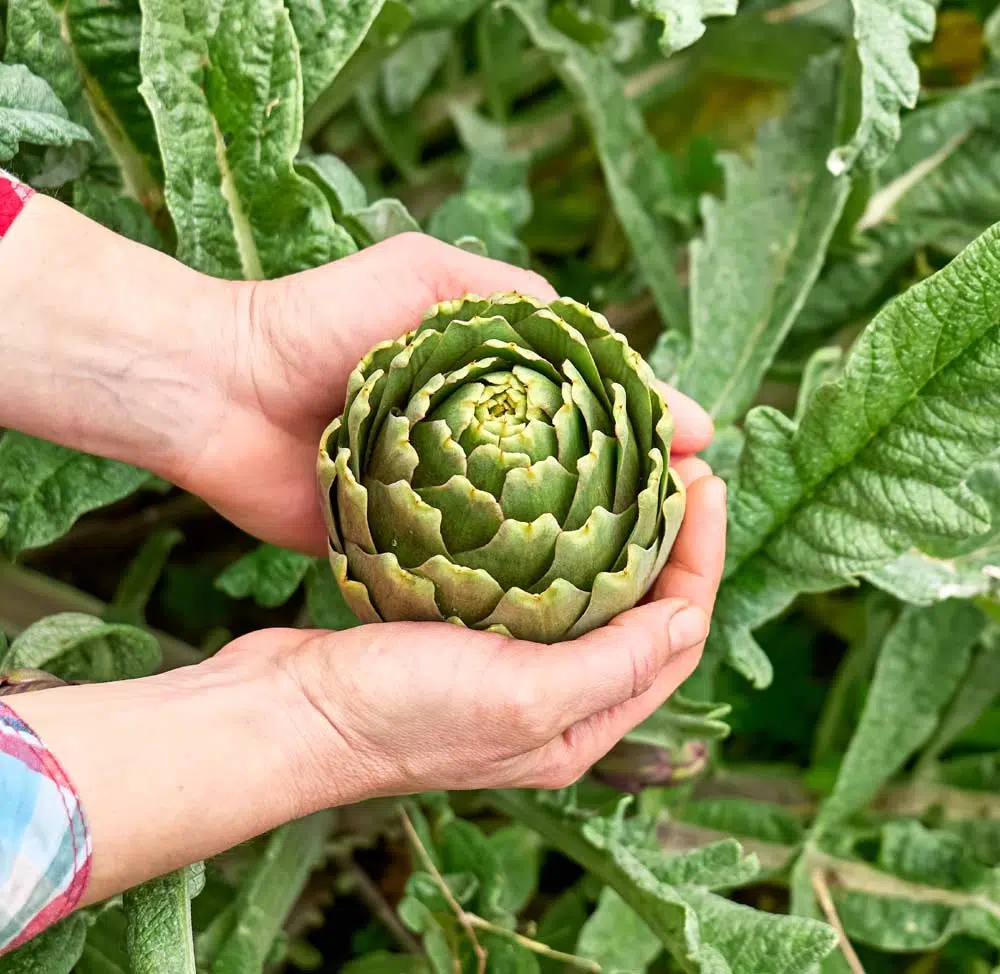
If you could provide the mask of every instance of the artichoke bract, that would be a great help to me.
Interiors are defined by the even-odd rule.
[[[435,305],[416,329],[397,340],[375,345],[349,379],[344,413],[324,431],[317,466],[334,575],[347,602],[362,622],[417,620],[445,621],[547,643],[573,638],[600,626],[643,597],[666,561],[684,514],[684,488],[668,464],[673,421],[648,365],[601,315],[568,298],[546,305],[517,293],[483,299],[472,296]]]

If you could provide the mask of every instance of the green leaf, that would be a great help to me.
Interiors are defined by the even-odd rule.
[[[83,952],[88,925],[86,918],[78,913],[63,920],[12,952],[0,956],[0,974],[70,974]]]
[[[445,27],[415,33],[387,56],[380,68],[382,94],[387,110],[394,115],[400,115],[412,108],[423,94],[444,61],[453,44],[453,32]]]
[[[664,26],[660,44],[664,52],[668,55],[691,45],[705,33],[704,20],[710,17],[731,16],[737,12],[737,0],[631,0],[633,7],[661,21]]]
[[[501,879],[501,885],[497,900],[497,906],[500,912],[515,915],[526,907],[537,892],[542,860],[542,846],[537,833],[523,826],[514,824],[502,827],[488,836],[488,843]]]
[[[275,940],[283,928],[311,873],[323,858],[327,839],[333,825],[332,812],[323,811],[279,827],[268,836],[262,852],[242,878],[236,898],[196,939],[196,953],[199,969],[209,970],[213,974],[240,974],[262,970]]]
[[[98,618],[77,612],[64,612],[49,616],[32,624],[13,641],[3,661],[5,669],[30,668],[44,670],[66,681],[80,680],[98,682],[137,678],[149,675],[157,670],[161,661],[160,647],[154,635],[132,626],[104,622]]]
[[[486,0],[410,0],[416,21],[424,26],[457,26],[469,19],[472,15],[486,4]]]
[[[725,842],[682,856],[671,856],[645,836],[637,833],[618,814],[610,818],[582,817],[569,810],[560,811],[524,792],[498,791],[483,794],[496,807],[539,833],[551,845],[574,860],[612,889],[641,919],[686,970],[718,974],[791,974],[806,969],[833,950],[836,940],[832,929],[808,919],[768,914],[732,904],[705,888],[744,884],[757,867],[754,859],[744,859],[736,841]]]
[[[1000,696],[1000,631],[994,626],[989,628],[979,646],[974,650],[972,660],[963,679],[943,714],[936,731],[921,760],[921,766],[929,765],[954,743]]]
[[[131,974],[196,974],[196,969],[191,914],[191,900],[196,894],[191,869],[183,868],[165,876],[154,879],[125,892],[123,899],[123,907],[126,917],[126,948]]]
[[[623,82],[608,59],[585,48],[557,30],[547,21],[544,0],[501,0],[501,5],[512,10],[525,25],[534,43],[549,55],[557,74],[573,96],[592,134],[614,209],[630,244],[633,256],[651,292],[662,321],[668,326],[684,329],[687,319],[686,304],[677,273],[676,244],[664,220],[657,216],[660,201],[671,197],[672,189],[663,155],[647,130],[639,107],[627,97]]]
[[[301,53],[302,88],[304,103],[307,108],[334,82],[341,70],[361,43],[383,6],[383,0],[288,0],[287,6]]]
[[[860,810],[903,766],[907,759],[929,739],[968,668],[972,647],[986,623],[981,613],[968,603],[947,600],[925,609],[908,608],[888,633],[881,650],[864,710],[843,762],[832,793],[824,803],[815,822],[818,830],[830,829]]]
[[[216,587],[231,597],[238,599],[252,597],[257,604],[264,608],[274,608],[282,605],[294,595],[305,578],[314,560],[312,557],[263,543],[253,551],[225,569],[216,580]]]
[[[856,228],[860,236],[851,251],[831,261],[810,295],[793,329],[801,333],[829,333],[868,309],[884,291],[897,271],[923,246],[957,241],[959,250],[1000,218],[1000,174],[989,163],[1000,149],[996,126],[1000,113],[1000,91],[994,82],[983,82],[931,102],[904,118],[899,144],[877,173],[878,184]]]
[[[802,822],[783,806],[744,798],[721,798],[694,799],[677,812],[679,818],[686,822],[719,832],[743,838],[787,846],[795,846],[803,839],[805,832]]]
[[[668,749],[678,749],[691,740],[710,741],[723,739],[729,734],[729,727],[724,718],[732,711],[728,703],[715,703],[689,700],[679,693],[675,693],[648,718],[626,735],[626,740]]]
[[[205,0],[179,5],[167,0],[142,0],[141,90],[155,120],[166,176],[166,200],[177,230],[179,260],[217,277],[254,279],[274,277],[315,266],[348,254],[355,248],[346,231],[335,222],[321,190],[294,170],[293,161],[302,137],[302,81],[297,44],[289,16],[280,0],[226,0],[219,8]]]
[[[796,423],[800,422],[816,389],[826,382],[834,379],[840,370],[843,359],[843,349],[838,346],[822,346],[811,355],[803,372],[797,398],[794,419]]]
[[[733,153],[723,157],[726,185],[724,202],[707,196],[703,201],[704,239],[692,244],[691,320],[692,348],[680,376],[679,388],[699,401],[720,425],[738,420],[752,403],[764,376],[819,273],[828,244],[850,190],[850,179],[831,176],[824,163],[832,143],[837,112],[837,53],[813,60],[796,86],[786,118],[761,127],[752,165]]]
[[[964,483],[970,470],[1000,447],[1000,402],[994,394],[993,360],[1000,363],[1000,292],[993,286],[1000,254],[1000,226],[987,232],[944,269],[886,307],[857,340],[839,378],[817,389],[797,428],[777,411],[763,406],[750,411],[744,427],[747,439],[735,488],[731,490],[726,578],[717,605],[711,644],[713,656],[745,648],[748,632],[781,611],[797,592],[838,587],[860,573],[878,568],[927,538],[950,543],[977,537],[989,527],[989,506]]]
[[[52,146],[68,146],[78,141],[90,141],[90,134],[83,127],[71,121],[65,108],[49,85],[22,65],[0,64],[0,162],[11,159],[17,153],[20,142]]]
[[[9,517],[8,529],[0,541],[0,550],[11,558],[26,550],[41,547],[64,535],[82,514],[126,497],[138,489],[150,477],[147,472],[119,462],[85,454],[13,431],[7,431],[0,440],[0,511]]]
[[[605,971],[645,972],[652,961],[662,952],[663,946],[659,939],[630,907],[611,889],[606,887],[601,893],[596,910],[583,925],[574,951],[577,955],[597,961]]]
[[[920,89],[919,71],[909,49],[913,43],[929,41],[934,33],[936,4],[931,0],[852,0],[854,19],[853,31],[859,71],[856,112],[859,119],[849,141],[831,152],[829,163],[831,171],[840,174],[858,162],[872,168],[889,155],[900,136],[900,108],[914,108]]]

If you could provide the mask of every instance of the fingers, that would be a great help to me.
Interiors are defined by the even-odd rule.
[[[607,625],[573,641],[543,647],[528,643],[509,643],[502,652],[502,663],[510,678],[497,681],[495,687],[500,695],[511,695],[528,718],[521,722],[530,729],[534,747],[562,733],[565,729],[598,713],[646,694],[675,657],[703,642],[707,635],[709,622],[706,612],[684,599],[666,599],[624,612]]]
[[[683,523],[665,568],[653,587],[653,599],[686,598],[710,615],[724,568],[726,535],[726,487],[722,479],[712,476],[697,479],[689,486]]]
[[[699,458],[691,456],[686,456],[675,461],[672,465],[685,487],[689,488],[695,481],[712,475],[712,469],[707,462]]]
[[[659,382],[658,385],[667,402],[674,420],[675,428],[671,449],[673,455],[697,453],[709,446],[714,434],[714,424],[708,413],[693,399],[663,382]]]

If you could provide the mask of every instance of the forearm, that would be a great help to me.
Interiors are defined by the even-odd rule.
[[[141,680],[42,690],[6,700],[56,756],[79,795],[94,844],[91,877],[83,903],[96,902],[152,877],[218,853],[282,823],[322,808],[363,798],[348,756],[330,738],[329,731],[290,678],[286,678],[271,654],[248,651],[224,654],[206,663]]]
[[[237,292],[230,283],[212,280],[155,251],[118,236],[54,200],[38,195],[30,201],[0,242],[0,348],[0,427],[14,428],[79,449],[135,463],[167,476],[184,465],[198,446],[204,428],[218,418],[208,415],[219,398],[205,394],[225,346],[219,339],[234,316]]]

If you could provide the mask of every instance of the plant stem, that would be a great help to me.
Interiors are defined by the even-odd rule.
[[[865,974],[865,970],[858,957],[845,931],[838,915],[822,868],[816,868],[810,875],[810,881],[818,902],[827,920],[835,930],[837,934],[841,950],[853,974]]]
[[[477,974],[485,974],[487,958],[487,954],[480,942],[465,912],[452,893],[422,842],[405,809],[401,805],[399,812],[403,826],[408,838],[415,849],[425,869],[429,872],[469,939],[477,959]]]
[[[510,940],[514,942],[528,950],[555,961],[571,965],[596,974],[601,974],[603,968],[595,961],[556,950],[543,943],[531,939],[514,931],[496,925],[475,914],[466,912],[464,915],[470,926]]]
[[[423,954],[422,946],[403,925],[381,891],[364,870],[351,857],[346,857],[344,861],[345,871],[355,883],[358,895],[374,916],[386,929],[405,952],[411,954]]]

